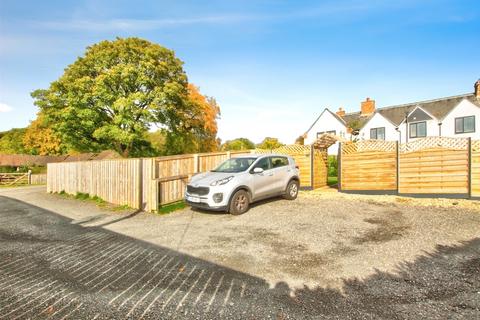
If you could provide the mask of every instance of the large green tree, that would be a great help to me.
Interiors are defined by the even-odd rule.
[[[257,148],[264,149],[275,149],[285,145],[283,143],[279,142],[278,138],[268,137],[267,137],[259,144],[257,144]]]
[[[244,150],[255,149],[255,145],[253,142],[246,138],[236,138],[238,139],[228,140],[224,142],[226,143],[222,144],[221,148],[223,151],[238,150]]]
[[[159,45],[137,38],[118,38],[113,41],[104,41],[87,48],[85,54],[66,68],[63,75],[45,90],[36,90],[32,95],[44,118],[44,122],[47,127],[52,128],[68,149],[80,152],[95,152],[112,148],[124,156],[147,154],[150,144],[146,138],[148,130],[152,124],[156,124],[171,134],[181,133],[190,127],[191,120],[198,112],[192,109],[188,99],[188,84],[182,61],[175,57],[174,52]]]
[[[8,131],[0,132],[0,154],[22,154],[29,153],[27,149],[23,146],[23,137],[24,139],[26,128],[15,128]]]

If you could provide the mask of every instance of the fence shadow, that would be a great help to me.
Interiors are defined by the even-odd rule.
[[[73,318],[122,319],[168,319],[217,318],[240,319],[289,319],[330,318],[340,319],[376,318],[389,319],[425,318],[480,318],[480,238],[471,239],[456,246],[438,246],[434,252],[425,252],[413,262],[405,262],[399,265],[397,274],[377,271],[365,279],[345,279],[342,290],[319,287],[290,288],[286,282],[277,283],[273,288],[263,279],[179,252],[170,248],[155,245],[107,230],[101,226],[87,227],[75,223],[70,219],[24,202],[0,196],[0,297],[0,318],[37,318],[49,315],[59,319],[65,316]]]

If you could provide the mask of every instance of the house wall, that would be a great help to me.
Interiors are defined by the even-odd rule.
[[[360,140],[366,140],[370,139],[370,129],[374,128],[385,127],[385,140],[390,141],[397,141],[399,137],[399,133],[395,130],[395,126],[383,116],[379,113],[377,113],[360,129],[359,136]]]
[[[425,121],[426,122],[427,132],[426,131],[427,136],[439,136],[439,129],[438,120],[434,119]],[[408,132],[409,134],[409,129],[407,129],[405,122],[404,122],[399,125],[399,130],[401,133],[401,143],[405,143],[407,141],[406,139]],[[419,138],[410,138],[410,136],[408,136],[408,142],[414,141],[415,140]],[[410,126],[410,123],[416,123],[414,122],[409,122],[408,126]],[[421,122],[423,121],[418,121]]]
[[[442,124],[442,136],[459,137],[470,137],[473,139],[480,139],[480,108],[476,106],[469,101],[465,99],[443,119]],[[475,116],[475,132],[471,133],[455,134],[455,118],[460,117],[464,117],[466,116]]]
[[[325,110],[321,115],[318,120],[308,133],[308,135],[304,142],[306,145],[312,143],[316,140],[318,131],[319,132],[331,131],[335,130],[336,135],[350,139],[350,134],[347,133],[345,125],[339,121],[336,117],[332,115],[329,111]],[[328,149],[328,154],[338,155],[338,141]]]

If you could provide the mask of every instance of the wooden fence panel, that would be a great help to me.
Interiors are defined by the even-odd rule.
[[[64,192],[74,195],[77,193],[85,193],[91,196],[97,196],[110,203],[121,205],[127,205],[133,208],[140,208],[140,172],[142,159],[128,159],[126,160],[111,160],[80,162],[60,163],[52,163],[48,164],[47,179],[47,192]]]
[[[469,177],[468,172],[469,162],[467,149],[460,150],[443,149],[424,149],[412,152],[400,152],[399,167],[400,176],[398,193],[415,194],[429,193],[434,194],[468,194],[469,188]]]
[[[47,183],[47,174],[32,174],[30,178],[31,180],[31,184],[34,185],[43,185]]]
[[[341,180],[341,189],[347,191],[381,191],[393,191],[397,189],[397,146],[396,142],[372,140],[370,141],[364,141],[342,145],[340,160]]]
[[[474,197],[480,197],[480,140],[474,140],[476,141],[472,141],[471,146],[471,181],[471,195]]]
[[[230,153],[224,152],[220,153],[200,154],[199,153],[198,158],[199,166],[198,164],[199,172],[203,172],[211,170],[215,168],[230,157]]]

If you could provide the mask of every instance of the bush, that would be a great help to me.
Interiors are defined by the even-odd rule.
[[[333,177],[339,176],[338,175],[338,167],[337,156],[331,155],[329,155],[328,158],[328,176]]]

